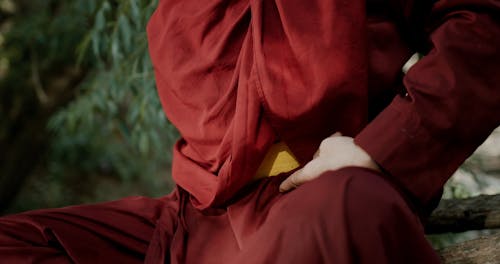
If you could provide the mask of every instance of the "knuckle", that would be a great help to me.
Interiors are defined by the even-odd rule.
[[[292,177],[289,182],[290,182],[291,187],[294,188],[298,187],[298,183],[296,181],[295,177]]]
[[[334,139],[330,137],[328,138],[326,138],[322,140],[320,144],[319,149],[323,149],[327,147],[327,146],[331,144],[331,141]]]

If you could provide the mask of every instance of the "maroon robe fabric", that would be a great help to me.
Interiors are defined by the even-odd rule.
[[[500,1],[476,0],[441,0],[431,7],[432,1],[329,1],[229,1],[213,0],[201,4],[197,1],[169,1],[163,0],[148,25],[150,50],[155,70],[160,98],[167,115],[184,137],[175,147],[173,173],[176,182],[193,195],[193,202],[199,209],[223,204],[252,178],[269,145],[277,138],[287,143],[303,165],[310,160],[321,140],[337,131],[353,137],[390,176],[391,180],[398,184],[420,205],[425,205],[436,196],[447,179],[500,122],[499,26],[494,17],[499,17]],[[418,51],[428,53],[402,80],[401,68],[410,56]],[[405,88],[408,95],[396,95]]]
[[[164,263],[438,263],[438,258],[426,241],[417,215],[436,197],[446,180],[500,122],[499,28],[500,2],[493,0],[389,1],[294,0],[282,1],[181,1],[161,0],[148,26],[149,43],[161,101],[168,117],[179,129],[183,136],[174,149],[173,176],[178,186],[171,195],[156,199],[136,197],[102,204],[35,211],[0,218],[0,259],[13,263],[45,262],[52,263]],[[279,193],[278,185],[288,174],[252,182],[252,178],[269,146],[276,140],[284,140],[303,165],[310,160],[321,140],[337,131],[350,136],[384,169],[384,173],[357,167],[348,167],[329,172],[289,193]],[[403,77],[400,70],[407,59],[418,50],[429,53]]]
[[[35,211],[4,217],[0,221],[0,256],[3,263],[168,263],[176,264],[189,263],[217,264],[222,263],[258,264],[341,263],[439,263],[439,259],[424,237],[423,229],[418,218],[395,188],[376,171],[357,167],[347,167],[336,171],[328,172],[316,179],[287,194],[280,193],[278,189],[280,183],[287,175],[263,179],[242,189],[228,207],[198,210],[186,199],[190,196],[180,188],[169,196],[158,199],[134,197],[106,203]]]

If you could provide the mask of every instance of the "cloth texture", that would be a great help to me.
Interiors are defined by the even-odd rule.
[[[292,264],[316,263],[439,263],[439,258],[425,239],[421,223],[395,188],[375,171],[357,167],[349,167],[328,173],[288,194],[279,193],[279,184],[287,175],[265,178],[249,185],[239,193],[228,207],[199,210],[190,203],[188,193],[181,189],[175,190],[171,195],[158,199],[133,197],[107,203],[34,211],[0,218],[0,255],[3,263],[169,263],[175,264],[192,263]]]
[[[337,131],[352,138],[381,166],[392,181],[405,191],[417,208],[431,207],[445,182],[460,165],[500,123],[500,101],[499,84],[500,0],[381,0],[365,1],[317,0],[309,1],[289,0],[209,1],[202,4],[194,0],[177,1],[161,0],[148,26],[148,37],[160,98],[166,114],[183,136],[174,148],[173,179],[192,195],[193,203],[199,209],[223,205],[253,178],[270,145],[277,140],[285,142],[301,164],[306,164],[312,157],[322,140]],[[404,75],[401,70],[404,64],[416,52],[427,54]]]
[[[172,174],[177,187],[172,194],[158,199],[138,197],[100,204],[34,211],[0,218],[0,259],[9,263],[166,263],[438,263],[439,259],[426,241],[419,219],[432,209],[446,180],[500,122],[499,26],[500,0],[308,0],[206,0],[161,0],[147,27],[149,46],[160,98],[166,114],[183,136],[174,147]],[[253,177],[272,144],[277,141],[284,141],[302,166],[309,161],[323,139],[338,131],[350,137],[379,164],[385,173],[350,166],[330,172],[286,194],[278,193],[278,185],[288,173],[255,181]],[[400,69],[415,52],[427,54],[404,75]]]

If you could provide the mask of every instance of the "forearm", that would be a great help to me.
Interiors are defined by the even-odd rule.
[[[499,68],[500,54],[497,48],[500,44],[500,29],[497,18],[500,14],[500,2],[496,1],[438,1],[433,7],[427,21],[429,33],[427,40],[431,48],[428,54],[410,69],[404,79],[404,84],[408,92],[407,96],[397,96],[387,108],[360,133],[355,138],[355,142],[364,149],[388,173],[390,178],[419,203],[426,204],[437,194],[446,181],[460,165],[500,123],[500,81]]]

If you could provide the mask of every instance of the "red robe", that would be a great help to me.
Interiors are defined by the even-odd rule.
[[[201,4],[197,1],[170,1],[162,0],[148,26],[150,50],[155,70],[160,98],[167,115],[183,136],[174,149],[173,177],[176,183],[193,195],[193,202],[198,209],[223,204],[251,179],[271,143],[278,138],[287,143],[303,165],[310,160],[321,140],[337,131],[352,137],[390,175],[390,179],[403,189],[420,205],[424,205],[437,195],[448,178],[500,122],[500,99],[499,30],[498,21],[500,2],[493,0],[441,0],[431,7],[432,1],[339,1],[228,1],[214,0]],[[426,52],[426,56],[402,78],[401,68],[414,52]]]
[[[178,186],[171,195],[159,199],[131,198],[103,204],[36,211],[0,218],[0,257],[11,263],[48,260],[52,262],[157,263],[168,261],[172,263],[438,263],[438,258],[426,241],[417,214],[423,212],[439,194],[444,182],[500,122],[499,26],[500,4],[499,0],[391,0],[353,1],[335,0],[285,1],[161,0],[148,26],[148,35],[160,98],[167,115],[183,136],[174,149],[173,176]],[[252,182],[253,177],[269,146],[278,139],[285,142],[303,165],[310,160],[321,140],[337,131],[350,136],[384,169],[384,173],[357,167],[349,167],[329,172],[287,194],[280,194],[277,187],[287,174]],[[403,65],[414,52],[428,53],[405,76],[400,72]]]

